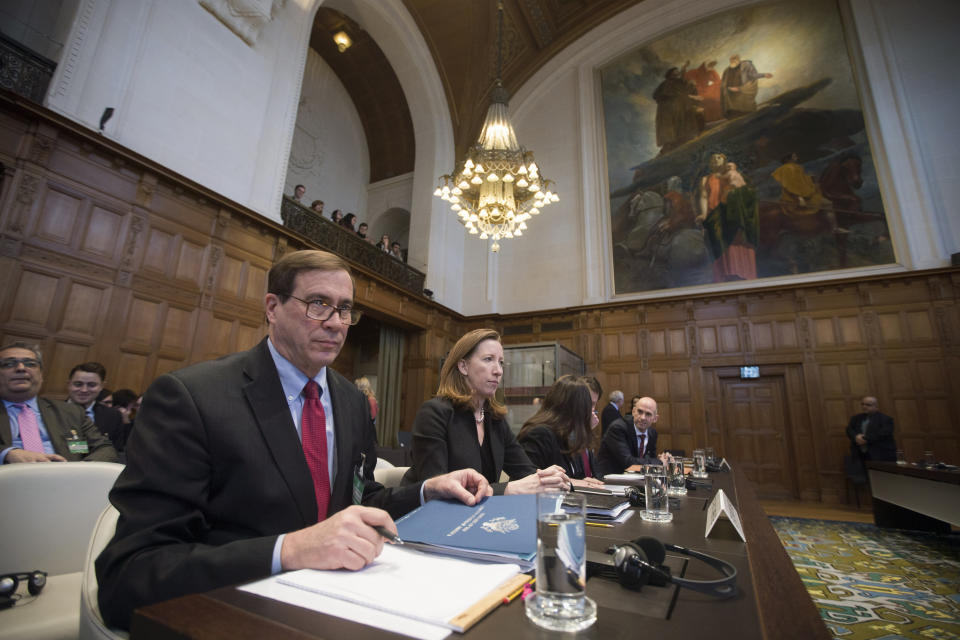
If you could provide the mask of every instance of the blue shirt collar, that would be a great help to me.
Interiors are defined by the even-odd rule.
[[[23,402],[29,406],[36,412],[39,413],[39,408],[37,400],[37,395]],[[19,402],[15,402],[4,399],[3,401],[5,408],[9,414],[10,407],[17,404],[21,404]]]
[[[268,337],[268,348],[278,372],[283,391],[288,404],[296,401],[301,394],[309,378],[288,360],[278,352]],[[313,378],[322,390],[322,398],[330,398],[327,385],[326,366]]]

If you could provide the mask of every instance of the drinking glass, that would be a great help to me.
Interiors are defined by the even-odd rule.
[[[687,495],[686,480],[683,458],[676,457],[669,461],[667,468],[669,485],[668,494],[674,496],[680,496]]]
[[[908,465],[905,454],[904,450],[896,450],[896,463],[899,465]]]
[[[705,455],[706,463],[711,465],[717,462],[714,448],[710,447],[705,447],[704,450]]]
[[[547,629],[561,631],[577,631],[587,628],[596,621],[596,603],[586,596],[585,494],[569,493],[557,490],[548,490],[537,494],[537,537],[536,592],[524,601],[526,614],[536,625]]]
[[[695,449],[693,452],[693,456],[694,466],[692,474],[694,478],[707,478],[708,476],[706,469],[706,458],[704,449]]]
[[[936,462],[933,451],[924,451],[924,465],[927,467],[931,467],[935,466]]]
[[[662,465],[647,465],[645,472],[645,507],[641,512],[642,519],[646,521],[659,522],[670,522],[674,518],[669,509],[667,469]]]

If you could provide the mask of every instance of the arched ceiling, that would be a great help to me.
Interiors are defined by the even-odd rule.
[[[339,12],[320,6],[315,19],[310,44],[336,73],[354,102],[366,134],[370,157],[370,181],[374,182],[413,171],[415,152],[412,119],[399,82],[383,52],[361,26]],[[497,0],[402,0],[419,28],[432,54],[445,90],[454,129],[456,157],[460,157],[479,135],[495,78],[497,19]],[[643,0],[504,0],[503,84],[512,94],[552,57],[596,26]],[[333,34],[345,30],[355,43],[341,54],[332,40]]]

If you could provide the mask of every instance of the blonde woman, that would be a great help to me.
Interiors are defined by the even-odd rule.
[[[374,393],[368,378],[364,376],[355,380],[356,387],[366,396],[370,406],[370,411],[371,419],[376,422],[378,411],[378,404]]]

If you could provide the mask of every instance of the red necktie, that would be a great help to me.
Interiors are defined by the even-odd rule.
[[[645,453],[645,434],[639,434],[639,453],[640,457],[644,457]]]
[[[584,477],[587,478],[593,477],[592,474],[592,470],[589,461],[589,453],[585,449],[582,453],[582,458],[585,475]]]
[[[19,409],[19,413],[17,418],[23,450],[43,453],[44,449],[36,417],[32,409],[25,403],[17,403],[13,405]]]
[[[320,400],[320,389],[318,384],[311,379],[305,386],[302,393],[304,400],[301,420],[302,442],[305,457],[312,476],[316,496],[318,511],[318,521],[323,521],[327,516],[330,494],[330,484],[327,460],[327,443],[325,417],[324,409]]]

